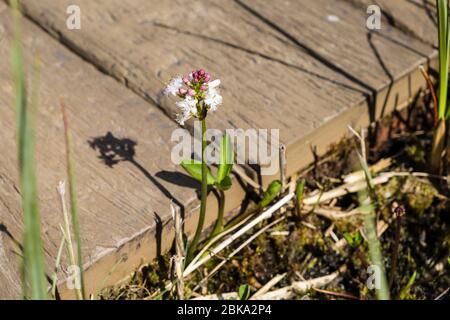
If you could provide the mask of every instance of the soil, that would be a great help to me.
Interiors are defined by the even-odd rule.
[[[193,290],[202,278],[206,275],[229,253],[249,237],[249,233],[186,280],[186,297],[237,291],[241,285],[248,284],[252,294],[277,275],[286,273],[285,278],[272,289],[280,288],[303,279],[310,279],[329,274],[345,265],[347,270],[331,283],[320,290],[312,289],[296,298],[301,299],[375,299],[375,292],[367,287],[367,268],[370,264],[367,240],[351,241],[361,235],[362,219],[356,215],[333,221],[303,209],[300,215],[291,207],[287,207],[284,212],[259,225],[258,229],[284,214],[287,218],[262,234],[229,261],[199,289]],[[375,186],[377,219],[388,224],[388,228],[379,236],[388,280],[391,282],[391,299],[433,299],[437,298],[450,299],[450,294],[444,292],[450,287],[450,266],[449,253],[450,243],[449,186],[441,180],[422,177],[403,176],[391,178],[388,183]],[[370,134],[367,140],[369,166],[387,158],[392,164],[383,171],[396,172],[426,172],[433,131],[433,120],[429,96],[420,93],[409,107],[386,118],[369,129]],[[360,169],[357,154],[359,147],[356,139],[347,138],[329,148],[329,152],[322,157],[317,157],[315,163],[298,175],[306,181],[306,193],[331,190],[342,185],[344,176]],[[105,299],[176,299],[175,291],[169,293],[164,289],[170,273],[170,253],[133,273],[128,280],[103,291],[101,297]],[[326,204],[331,209],[346,212],[359,206],[357,194],[349,194]],[[404,215],[397,219],[394,214],[399,206],[404,209]],[[341,247],[336,249],[336,239],[346,239]]]

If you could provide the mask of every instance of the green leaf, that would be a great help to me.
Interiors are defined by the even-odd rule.
[[[221,190],[225,191],[231,188],[232,185],[232,181],[230,177],[228,176],[226,176],[218,185]]]
[[[239,287],[239,296],[240,300],[248,300],[248,299],[250,296],[250,288],[248,284],[244,284]]]
[[[355,248],[359,246],[361,243],[363,239],[360,231],[359,230],[352,234],[346,232],[343,234],[344,238],[346,241],[350,246]]]
[[[234,160],[233,146],[230,142],[230,137],[226,134],[225,134],[222,139],[220,145],[220,163],[218,168],[217,177],[217,181],[221,184],[222,180],[229,176],[231,172]]]
[[[353,238],[354,244],[355,247],[359,246],[362,242],[363,238],[361,232],[358,230],[354,236]]]
[[[404,288],[401,291],[399,296],[401,300],[403,300],[407,298],[409,294],[409,292],[416,279],[416,271],[415,271]]]
[[[191,177],[192,177],[200,182],[202,181],[202,172],[201,167],[202,169],[202,164],[200,161],[194,160],[185,160],[183,161],[182,161],[181,165],[185,171],[189,173]],[[215,182],[215,180],[209,168],[208,167],[207,178],[207,184],[212,186]]]
[[[275,180],[270,184],[265,192],[264,191],[263,198],[259,203],[259,207],[262,208],[266,207],[268,205],[280,194],[282,186],[281,182],[279,180]]]

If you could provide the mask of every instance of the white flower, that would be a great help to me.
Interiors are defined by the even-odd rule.
[[[214,88],[218,87],[221,83],[222,82],[218,79],[217,79],[213,81],[212,81],[208,84],[209,88]]]
[[[185,99],[180,101],[176,102],[176,106],[181,110],[181,113],[176,115],[176,120],[180,125],[184,125],[185,121],[186,121],[197,114],[197,106],[198,100],[193,98],[189,96],[186,96]]]
[[[207,91],[206,91],[204,103],[208,106],[211,111],[216,111],[218,106],[222,104],[222,96],[221,96],[216,88],[220,83],[220,80],[215,80],[209,84]],[[217,83],[216,81],[218,81],[218,85]],[[210,85],[214,84],[213,85],[213,86]]]
[[[171,81],[164,91],[165,94],[167,95],[171,94],[170,95],[176,96],[178,93],[183,84],[182,78],[183,77],[179,76],[175,78],[171,80]]]

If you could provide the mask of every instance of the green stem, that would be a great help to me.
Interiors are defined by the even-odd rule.
[[[448,32],[448,0],[437,0],[438,15],[439,35],[439,72],[440,76],[439,87],[439,118],[444,119],[447,114],[447,102],[448,80],[449,56],[449,52],[450,38]]]
[[[225,194],[223,190],[219,190],[219,197],[218,201],[219,201],[218,215],[217,220],[214,227],[210,237],[210,239],[217,235],[224,230],[224,225],[223,220],[224,214]]]
[[[233,218],[228,222],[227,223],[224,230],[227,230],[233,227],[238,224],[245,219],[251,215],[253,215],[261,211],[263,208],[259,206],[256,206],[258,207],[246,211],[243,213]]]
[[[196,250],[203,228],[205,217],[206,212],[207,194],[207,176],[208,170],[205,157],[205,153],[207,145],[206,134],[206,119],[201,119],[202,127],[202,171],[201,194],[201,200],[200,213],[196,231],[193,239],[188,249],[186,260],[186,264],[187,266],[192,259]]]

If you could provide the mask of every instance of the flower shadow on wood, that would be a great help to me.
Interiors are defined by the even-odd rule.
[[[107,166],[112,168],[122,162],[128,162],[132,164],[154,185],[163,193],[163,195],[175,203],[180,209],[183,218],[184,216],[184,207],[182,203],[174,197],[169,190],[168,190],[146,169],[135,159],[137,142],[128,138],[117,138],[110,132],[109,132],[103,136],[96,137],[89,140],[88,142],[91,148],[99,153],[98,158]],[[163,172],[157,174],[157,177],[167,181],[169,181],[182,186],[186,186],[198,188],[198,184],[196,181],[189,177],[180,173],[171,173]],[[164,222],[159,215],[155,211],[155,229],[157,245],[157,255],[160,260],[161,258],[161,238]]]

